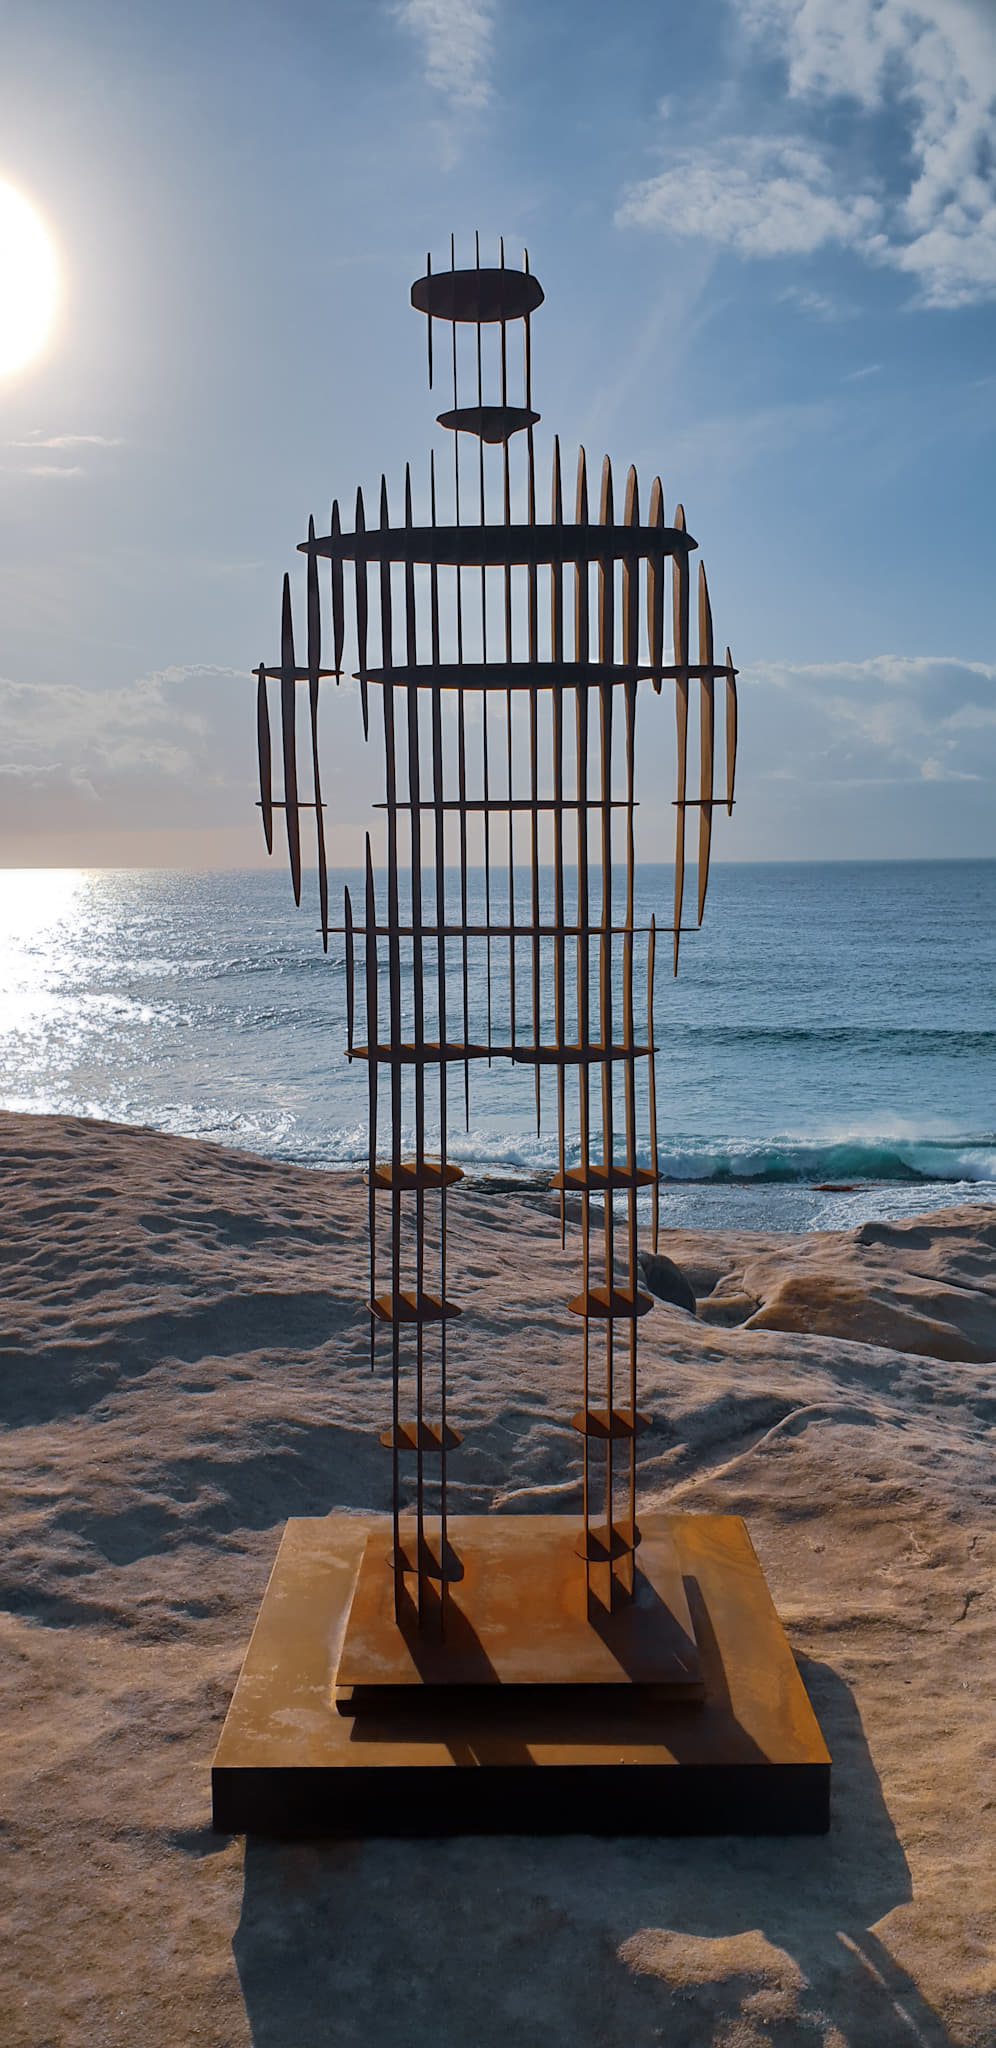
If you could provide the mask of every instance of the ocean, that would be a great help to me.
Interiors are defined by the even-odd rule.
[[[662,1226],[781,1230],[838,1229],[970,1200],[996,1201],[996,861],[714,865],[703,929],[683,941],[679,977],[671,980],[668,939],[659,940],[655,1021]],[[192,874],[160,871],[5,871],[0,895],[0,1105],[7,1109],[107,1118],[223,1143],[271,1158],[332,1170],[366,1162],[366,1066],[347,1062],[344,944],[335,936],[323,956],[311,875],[297,912],[286,875],[275,862],[272,871]],[[547,1178],[557,1159],[552,1081],[537,1137],[531,1072],[498,1062],[471,1067],[470,1130],[465,1129],[462,1069],[451,1080],[448,1150],[470,1173],[528,1183]],[[670,921],[671,870],[646,865],[637,871],[636,919]],[[472,1037],[487,1006],[481,945],[471,953]],[[362,917],[360,876],[331,875],[330,899],[337,922],[345,882]],[[496,1005],[507,969],[507,948],[493,957]]]

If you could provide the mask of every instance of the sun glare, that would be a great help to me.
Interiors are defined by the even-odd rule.
[[[41,351],[49,337],[55,317],[59,283],[56,251],[38,211],[12,186],[0,180],[0,378],[21,369]]]

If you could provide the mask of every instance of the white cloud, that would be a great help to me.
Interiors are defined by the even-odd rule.
[[[49,478],[66,478],[79,476],[85,474],[82,465],[33,464],[26,467],[25,474],[33,476]]]
[[[857,317],[858,308],[849,302],[812,289],[790,286],[778,294],[780,302],[794,305],[799,311],[822,321],[834,322]]]
[[[621,222],[665,229],[674,235],[717,242],[748,256],[804,255],[829,242],[844,244],[866,241],[877,225],[879,210],[876,201],[864,194],[840,197],[834,192],[829,168],[817,150],[798,138],[773,139],[742,137],[728,139],[720,149],[701,147],[686,151],[665,172],[629,190],[617,217]]]
[[[791,714],[783,705],[777,713],[787,755],[779,773],[783,779],[846,783],[996,780],[996,665],[945,657],[884,654],[856,662],[759,665],[743,672],[747,684],[794,700]]]
[[[813,112],[823,130],[830,107],[847,103],[859,124],[860,149],[792,135],[772,138],[718,137],[626,194],[619,218],[680,233],[696,233],[748,256],[807,253],[827,243],[850,244],[872,262],[891,266],[914,279],[922,304],[951,308],[996,298],[996,9],[991,0],[736,0],[747,31],[785,64],[788,95],[801,113]],[[883,112],[902,131],[902,152],[884,141]]]
[[[97,810],[109,825],[150,825],[241,816],[245,807],[245,787],[251,772],[251,685],[243,671],[217,667],[175,667],[164,669],[123,688],[87,689],[73,683],[23,683],[0,677],[0,783],[5,829],[62,830],[68,805],[72,823]]]
[[[396,16],[422,43],[426,81],[457,106],[473,110],[482,107],[489,101],[491,91],[488,73],[492,41],[494,13],[493,0],[400,0],[394,11]]]
[[[109,448],[122,446],[121,438],[90,434],[67,433],[44,437],[38,430],[25,439],[9,443],[9,447],[40,450],[69,449],[84,446]]]

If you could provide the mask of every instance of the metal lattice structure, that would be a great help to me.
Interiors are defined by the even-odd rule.
[[[452,1069],[463,1070],[463,1116],[469,1123],[472,1065],[504,1059],[534,1070],[538,1129],[544,1068],[553,1070],[563,1244],[566,1196],[580,1198],[582,1286],[567,1305],[582,1323],[581,1403],[571,1419],[583,1442],[583,1526],[577,1545],[589,1595],[610,1611],[633,1597],[637,1545],[638,1321],[653,1304],[638,1284],[638,1191],[649,1189],[656,1250],[658,1162],[654,1073],[654,974],[657,931],[672,933],[674,970],[683,926],[688,812],[697,812],[697,923],[705,907],[714,808],[733,809],[737,706],[733,660],[716,661],[705,569],[697,575],[697,660],[690,649],[691,539],[680,504],[667,525],[661,483],[654,480],[642,523],[636,473],[630,468],[618,520],[608,458],[593,511],[582,449],[572,516],[565,516],[559,445],[554,440],[550,520],[537,517],[530,323],[544,296],[529,268],[481,267],[457,270],[452,243],[450,270],[428,271],[412,288],[412,304],[427,317],[430,386],[435,327],[447,329],[453,401],[438,423],[453,433],[452,510],[442,519],[432,461],[427,522],[416,521],[408,469],[401,523],[392,523],[385,481],[373,524],[358,490],[351,532],[333,504],[329,534],[307,536],[307,663],[296,662],[289,578],[285,579],[280,666],[258,669],[260,800],[267,845],[272,851],[274,811],[283,808],[295,898],[301,895],[301,811],[314,810],[322,936],[345,935],[348,1055],[368,1063],[371,1364],[390,1346],[391,1413],[381,1440],[393,1460],[394,1617],[421,1629],[445,1618],[448,1592],[464,1571],[447,1534],[447,1462],[460,1440],[448,1417],[447,1329],[460,1310],[448,1291],[447,1192],[462,1171],[447,1155]],[[347,647],[355,659],[365,736],[379,694],[385,754],[386,885],[378,886],[369,834],[362,910],[345,894],[343,926],[330,924],[318,733],[320,683],[346,673]],[[634,922],[636,714],[641,688],[657,694],[671,685],[676,709],[675,876],[671,926]],[[273,795],[268,686],[279,684],[283,795]],[[298,685],[307,684],[311,751],[302,795],[297,746]],[[725,693],[725,773],[716,792],[715,685]],[[524,335],[520,403],[511,402],[510,330]],[[472,1035],[472,986],[481,974],[487,1021]],[[461,477],[461,441],[476,443],[475,474]],[[697,730],[698,779],[690,795],[689,756]],[[411,1468],[415,1522],[401,1511]],[[385,1108],[390,1146],[377,1142]],[[460,403],[468,373],[473,402]]]

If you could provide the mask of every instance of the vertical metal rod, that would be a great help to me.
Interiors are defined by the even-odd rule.
[[[613,682],[604,674],[614,657],[614,556],[609,542],[598,563],[598,657],[603,679],[599,683],[602,900],[599,970],[603,1154],[607,1176],[604,1203],[604,1281],[611,1300],[614,1278],[614,1205],[611,1181],[614,1158],[614,1121],[612,1045],[613,1031],[612,840],[612,748]],[[614,1462],[611,1424],[614,1401],[614,1319],[610,1311],[605,1323],[606,1404],[610,1427],[605,1442],[605,1488],[606,1534],[610,1552],[609,1572],[610,1604],[614,1596],[615,1574],[611,1553],[614,1518]],[[603,463],[599,521],[604,528],[614,524],[611,464],[607,456]]]
[[[368,1085],[368,1221],[370,1288],[370,1370],[375,1368],[376,1324],[374,1305],[376,1297],[376,1187],[379,1048],[379,1016],[377,916],[371,845],[368,833],[365,844],[365,922],[364,926]],[[395,1451],[392,1462],[392,1553],[394,1610],[396,1622],[400,1618],[403,1581],[399,1563],[400,1541],[398,1463]],[[392,1434],[396,1435],[398,1423],[397,1379],[392,1369]]]
[[[658,1252],[659,1228],[659,1169],[654,1026],[654,995],[656,932],[655,917],[652,913],[648,943],[647,978],[647,1031],[649,1050],[649,1065],[648,1082],[652,1183],[652,1250]]]
[[[461,943],[463,1018],[463,1040],[465,1047],[469,1044],[469,985],[467,925],[468,921],[468,842],[465,707],[462,688],[458,696],[457,716],[458,734],[458,768],[460,859],[460,888],[462,939]],[[469,1058],[464,1058],[465,1127],[469,1132]],[[462,663],[462,630],[458,635],[460,647],[458,658]]]
[[[488,691],[481,691],[483,780],[484,811],[483,819],[484,885],[485,889],[487,1032],[487,1041],[490,1055],[493,1034],[492,1019],[492,972],[490,854]],[[487,571],[482,563],[480,574],[481,584],[481,631],[482,661],[487,663]],[[479,518],[482,528],[486,521],[484,437],[479,436]],[[482,330],[479,319],[476,330],[477,397],[479,409],[483,404]],[[479,234],[475,234],[475,264],[480,270]]]
[[[551,694],[554,814],[554,917],[555,927],[554,988],[555,1042],[563,1055],[566,1034],[564,858],[563,829],[563,773],[564,769],[563,680],[561,673],[555,680]],[[565,1163],[565,1067],[562,1057],[556,1068],[558,1151],[561,1249],[566,1244]],[[564,664],[563,569],[559,561],[551,565],[551,653],[554,664]],[[556,529],[563,526],[563,512],[559,439],[553,438],[552,521]]]
[[[530,315],[528,311],[524,314],[524,366],[525,400],[526,409],[531,411],[531,336]],[[528,249],[523,250],[523,269],[525,274],[529,275],[529,262]]]
[[[629,678],[625,686],[626,732],[626,925],[631,933],[634,922],[635,833],[635,757],[634,753],[637,686],[635,679]],[[633,670],[638,664],[639,640],[638,603],[639,587],[639,557],[626,555],[623,559],[622,579],[623,643],[623,661]],[[635,466],[628,473],[623,523],[629,527],[639,527],[638,481]]]
[[[417,1552],[419,1560],[418,1597],[419,1620],[423,1619],[423,1561],[425,1557],[424,1416],[424,1290],[425,1218],[424,1170],[425,1162],[425,1052],[422,905],[422,880],[418,688],[410,674],[406,683],[409,822],[410,832],[414,1066],[416,1193],[416,1497]],[[410,672],[417,664],[417,644],[414,563],[407,559],[404,571],[406,637],[406,663]],[[405,465],[405,526],[412,527],[411,470]]]
[[[627,1050],[624,1068],[627,1184],[627,1285],[635,1311],[637,1288],[637,1224],[636,1064],[633,980],[634,976],[635,802],[635,732],[637,705],[637,681],[629,676],[624,684],[626,752],[626,901],[623,961],[624,1040]],[[631,1549],[623,1571],[627,1592],[633,1596],[636,1537],[636,1440],[638,1323],[634,1312],[629,1323],[629,1377],[628,1400],[631,1430],[628,1442],[628,1488],[627,1521]],[[639,556],[625,554],[622,569],[623,658],[629,669],[636,670],[639,650]],[[628,474],[623,523],[632,529],[639,526],[638,482],[635,467]]]
[[[513,796],[513,749],[512,692],[510,688],[506,692],[507,785],[509,806],[508,817],[508,893],[509,957],[510,1041],[514,1047],[516,1039],[516,958],[515,933],[514,830],[514,814],[511,807]],[[511,566],[505,564],[504,577],[505,661],[511,663],[513,650]],[[505,527],[510,526],[510,473],[508,440],[504,444],[503,481],[503,510]],[[502,330],[504,350],[504,324]],[[503,384],[505,370],[503,358]]]
[[[579,1051],[579,1127],[582,1174],[582,1290],[586,1301],[590,1290],[590,1066],[588,815],[588,678],[586,668],[589,658],[589,585],[587,561],[579,555],[575,565],[575,660],[583,672],[575,687],[578,896],[577,1002]],[[587,1424],[583,1444],[583,1508],[586,1560],[586,1591],[591,1594],[591,1441],[586,1431],[590,1408],[590,1317],[586,1312],[583,1330],[583,1410]],[[584,448],[579,449],[576,504],[576,525],[588,526],[588,501]]]
[[[540,1040],[540,990],[541,952],[539,930],[540,899],[539,886],[538,809],[538,691],[530,687],[529,694],[530,812],[531,925],[532,1036],[534,1046],[538,1048]],[[538,660],[538,570],[535,561],[530,560],[527,571],[528,607],[528,659],[531,665]],[[533,435],[531,426],[527,434],[527,517],[530,528],[536,527],[535,471]],[[534,1069],[536,1125],[538,1136],[541,1128],[541,1070],[538,1060]]]
[[[512,750],[512,695],[510,689],[506,693],[506,715],[508,800],[509,949],[510,1042],[514,1045],[516,1038],[516,972],[514,892],[514,815],[511,808],[513,789]],[[512,592],[511,569],[507,563],[504,569],[505,662],[511,662],[513,641],[512,624]],[[507,323],[502,318],[500,325],[500,364],[501,404],[505,408],[508,398]],[[506,528],[511,524],[509,443],[507,437],[503,444],[503,518]],[[504,237],[499,241],[500,269],[505,269]]]
[[[436,925],[437,1021],[440,1051],[439,1070],[440,1173],[439,1277],[440,1301],[446,1304],[447,1268],[446,1248],[447,1234],[447,1074],[446,1050],[447,1036],[445,908],[445,845],[444,778],[440,688],[437,680],[440,654],[438,567],[434,559],[430,568],[430,606],[431,658],[434,674],[431,696],[432,765]],[[440,1323],[440,1558],[444,1567],[447,1553],[447,1385],[446,1315]],[[436,525],[435,463],[430,455],[430,507],[432,527]],[[440,1583],[441,1616],[445,1625],[447,1582],[444,1570]]]
[[[460,883],[461,917],[463,932],[461,944],[463,1015],[463,1043],[469,1043],[469,978],[467,926],[468,918],[466,772],[466,741],[464,700],[461,688],[458,692],[457,718],[458,728]],[[456,606],[457,662],[463,664],[462,572],[459,563],[456,567]],[[459,453],[460,434],[454,432],[454,470],[455,524],[461,525]],[[458,408],[458,366],[456,321],[452,325],[452,381],[454,410]],[[469,1060],[464,1060],[465,1127],[469,1131]],[[451,236],[451,270],[455,271],[455,237]]]
[[[382,684],[386,774],[388,930],[391,1066],[391,1270],[392,1320],[393,1488],[396,1505],[399,1494],[400,1334],[401,1192],[400,1188],[402,1085],[400,1050],[402,1038],[398,877],[396,744],[394,700],[391,565],[386,559],[380,565],[380,605]],[[385,531],[390,525],[386,480],[382,477],[380,503],[380,527]],[[422,1608],[422,1559],[417,1557],[418,1605]]]

